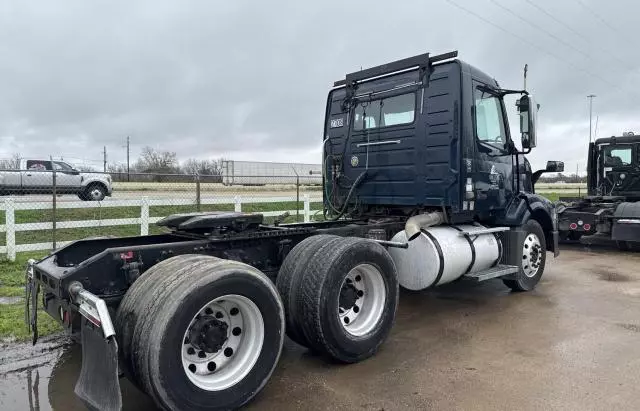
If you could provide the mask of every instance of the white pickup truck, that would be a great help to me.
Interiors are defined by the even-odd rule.
[[[111,176],[107,174],[80,172],[68,164],[62,161],[56,161],[33,159],[22,159],[19,170],[0,170],[0,195],[21,194],[52,194],[54,183],[54,169],[55,171],[56,194],[75,194],[81,199],[87,201],[100,201],[112,194],[112,185]]]

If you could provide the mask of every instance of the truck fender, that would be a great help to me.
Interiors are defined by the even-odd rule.
[[[537,195],[527,193],[518,198],[514,199],[498,223],[511,226],[519,226],[524,224],[530,219],[536,220],[541,226],[545,234],[546,246],[547,250],[556,252],[556,242],[554,239],[554,232],[557,232],[557,222],[554,224],[555,207],[553,203]]]
[[[110,185],[106,179],[99,178],[93,177],[84,177],[81,183],[83,187],[86,187],[90,185],[90,184],[97,183],[104,185],[106,189],[108,189]]]

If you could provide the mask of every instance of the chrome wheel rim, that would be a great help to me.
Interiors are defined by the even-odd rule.
[[[102,194],[102,192],[98,189],[94,189],[90,191],[90,197],[94,200],[98,200],[101,198]]]
[[[193,317],[183,336],[181,354],[183,369],[189,380],[201,389],[209,391],[220,391],[233,386],[246,377],[259,358],[264,340],[264,322],[260,310],[255,303],[246,297],[234,294],[219,297],[206,304]]]
[[[534,277],[539,271],[542,260],[542,254],[543,252],[540,241],[537,235],[533,233],[529,233],[526,237],[523,245],[522,267],[524,274],[528,277]]]
[[[372,331],[381,320],[386,300],[386,287],[381,272],[374,266],[370,264],[360,264],[352,269],[345,278],[342,284],[338,304],[338,318],[345,331],[354,336],[362,336]]]

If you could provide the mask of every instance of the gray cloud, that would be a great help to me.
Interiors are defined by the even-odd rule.
[[[632,1],[605,5],[594,0],[584,2],[617,30],[612,30],[573,0],[564,2],[540,1],[535,3],[569,25],[579,37],[524,1],[495,0],[536,25],[535,29],[489,0],[454,0],[462,6],[536,45],[536,48],[451,5],[447,0],[388,2],[247,2],[178,1],[104,2],[69,1],[62,3],[10,0],[0,5],[0,158],[18,150],[22,155],[47,155],[99,159],[104,144],[112,161],[124,161],[123,143],[131,134],[134,157],[144,144],[177,152],[180,158],[224,156],[239,159],[318,162],[326,94],[333,80],[343,77],[346,72],[427,51],[436,53],[459,49],[460,57],[496,77],[504,87],[521,87],[523,64],[529,63],[529,87],[542,105],[542,131],[539,147],[530,157],[538,167],[548,159],[566,160],[568,170],[580,163],[583,170],[588,136],[588,93],[596,93],[595,112],[599,116],[598,135],[619,134],[628,128],[640,131],[636,93],[640,80],[632,29],[639,6]]]

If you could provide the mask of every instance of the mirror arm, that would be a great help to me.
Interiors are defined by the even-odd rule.
[[[541,170],[537,170],[536,172],[532,173],[531,182],[532,180],[532,185],[535,185],[538,180],[541,176],[542,174],[546,172],[547,171],[543,169]]]

